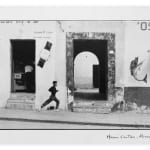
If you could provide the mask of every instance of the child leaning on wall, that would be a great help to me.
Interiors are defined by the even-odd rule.
[[[67,90],[68,94],[68,109],[71,111],[73,111],[73,93],[68,87],[68,92]]]

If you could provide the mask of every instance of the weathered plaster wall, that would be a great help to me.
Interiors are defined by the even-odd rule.
[[[123,65],[124,67],[124,37],[125,23],[120,21],[121,22],[103,21],[52,21],[44,22],[46,21],[34,22],[17,22],[0,22],[0,53],[1,51],[0,60],[0,69],[1,67],[0,76],[0,82],[1,86],[0,91],[0,107],[4,107],[9,97],[10,91],[11,75],[10,54],[10,39],[36,39],[36,64],[39,59],[39,54],[45,45],[46,41],[49,41],[53,43],[51,51],[50,59],[46,63],[43,69],[40,68],[36,65],[36,94],[35,107],[39,108],[41,104],[47,99],[49,95],[48,91],[47,91],[53,80],[58,80],[58,90],[59,88],[58,97],[60,100],[60,108],[67,108],[67,99],[66,76],[66,34],[69,32],[88,32],[111,33],[115,34],[116,68],[116,86],[120,86],[123,84],[124,72]]]
[[[59,81],[58,82],[59,90],[58,95],[60,102],[60,107],[64,109],[67,109],[67,96],[66,79],[66,40],[65,42],[66,38],[66,35],[64,30],[60,22],[56,22],[56,44],[55,55],[56,53],[55,58],[55,80]]]
[[[112,22],[114,21],[59,21],[60,25],[63,30],[64,35],[65,34],[68,32],[91,32],[108,33],[114,33],[115,35],[115,40],[116,58],[116,81],[115,85],[118,86],[122,86],[124,78],[124,54],[125,50],[124,47],[125,35],[124,37],[125,28],[126,24],[124,22],[120,21],[116,22],[117,21]],[[64,41],[65,43],[65,40]]]
[[[150,53],[147,52],[147,50],[150,50],[150,40],[149,42],[150,36],[150,31],[148,30],[144,30],[143,32],[140,28],[140,25],[138,21],[128,21],[126,24],[126,28],[125,33],[126,31],[125,38],[125,52],[126,50],[125,57],[125,66],[124,70],[125,74],[125,86],[134,87],[149,87],[150,85],[150,67],[148,67],[150,64]],[[131,76],[130,71],[130,63],[135,57],[139,57],[139,62],[145,60],[146,65],[143,67],[145,67],[143,71],[143,78],[146,73],[149,75],[148,76],[148,83],[141,82],[137,81]],[[141,78],[142,80],[142,75]]]
[[[40,26],[42,27],[41,31],[46,31],[50,33],[47,33],[47,34],[43,32],[39,33],[38,34],[36,38],[36,64],[38,63],[40,52],[44,47],[47,41],[49,41],[52,43],[52,47],[50,52],[50,56],[48,60],[45,64],[43,68],[41,68],[38,66],[36,66],[36,100],[35,107],[38,108],[39,108],[44,101],[48,98],[50,94],[48,91],[49,87],[53,85],[52,84],[53,80],[55,80],[55,58],[56,40],[55,23],[56,22],[47,22],[47,24],[45,24],[42,21],[43,25]],[[39,31],[38,27],[37,30]]]
[[[98,35],[104,36],[104,37],[108,38],[110,34],[114,35],[115,37],[115,52],[116,56],[115,63],[116,61],[115,67],[116,71],[115,72],[115,79],[113,82],[115,83],[108,83],[108,85],[112,85],[115,84],[115,86],[119,87],[123,85],[124,73],[124,37],[125,23],[120,21],[121,22],[105,21],[61,21],[57,22],[61,32],[64,39],[62,39],[63,47],[66,43],[66,35],[69,37],[69,32],[70,33],[74,33],[74,38],[76,37],[76,33],[78,38],[80,33],[85,33],[85,35],[86,37],[86,34],[90,34],[91,37],[94,32],[94,38],[98,37],[96,38],[102,39]],[[114,87],[109,87],[109,95],[113,94],[112,92]],[[70,60],[72,59],[71,52],[67,52],[67,58],[68,56]],[[72,76],[73,72],[69,69],[66,68],[70,73],[69,77],[66,78],[68,79]],[[68,37],[69,42],[68,40],[67,43],[67,48],[70,44],[71,45],[72,40],[70,41]],[[109,63],[113,63],[114,61],[115,60],[111,60],[109,56],[108,58],[109,59]],[[71,60],[69,64],[70,68],[73,65]],[[110,46],[109,50],[110,48],[111,50],[111,44],[108,44],[108,46]],[[67,81],[67,83],[72,85],[73,84]],[[63,51],[66,53],[66,52],[64,49]],[[111,71],[108,73],[111,74]],[[72,79],[69,80],[72,82]],[[70,38],[72,38],[71,34],[70,35],[71,36]],[[110,96],[109,99],[111,99]]]
[[[46,41],[51,41],[53,44],[51,52],[50,59],[46,63],[43,69],[40,68],[36,65],[36,93],[35,105],[37,109],[45,99],[49,96],[48,89],[54,79],[55,72],[54,67],[55,63],[54,62],[55,51],[56,27],[56,22],[28,22],[14,21],[12,22],[0,22],[0,53],[1,51],[0,60],[0,69],[1,67],[0,74],[0,86],[1,84],[0,91],[0,107],[5,107],[8,97],[9,99],[11,84],[11,67],[10,50],[11,52],[10,43],[10,39],[35,39],[36,41],[36,64],[37,64],[38,61],[40,56],[39,55],[40,51],[42,50],[45,45]]]
[[[10,65],[10,44],[8,39],[3,39],[3,37],[1,33],[0,36],[1,34],[0,41],[0,107],[4,107],[6,104],[8,97],[9,99],[10,91],[11,79],[10,72],[11,74]]]
[[[147,28],[147,30],[141,30],[140,25],[141,27],[141,21],[129,21],[126,23],[125,36],[125,62],[124,60],[125,65],[124,69],[125,75],[124,79],[125,89],[125,96],[124,96],[126,101],[134,102],[138,104],[139,105],[150,105],[149,98],[150,94],[149,90],[150,84],[150,53],[146,51],[149,50],[150,50],[150,40],[149,42],[150,36],[150,32]],[[142,79],[144,78],[147,73],[147,83],[146,83],[142,81],[138,81],[134,79],[130,72],[130,65],[131,61],[136,57],[138,57],[140,62],[144,60],[144,62],[141,68],[140,73],[141,71],[139,78]]]

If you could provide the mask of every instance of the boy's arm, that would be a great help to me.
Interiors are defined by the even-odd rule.
[[[50,93],[52,88],[51,89],[51,86],[48,90]]]

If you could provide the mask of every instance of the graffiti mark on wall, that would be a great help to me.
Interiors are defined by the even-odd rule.
[[[130,72],[133,77],[136,81],[142,81],[146,83],[147,83],[147,74],[144,75],[146,76],[141,77],[143,78],[139,77],[139,75],[142,69],[144,61],[141,61],[139,64],[138,59],[138,57],[135,57],[134,60],[131,61],[130,66]]]

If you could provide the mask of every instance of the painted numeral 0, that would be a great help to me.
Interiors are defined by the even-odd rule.
[[[143,31],[150,30],[150,22],[140,22],[140,29]]]

